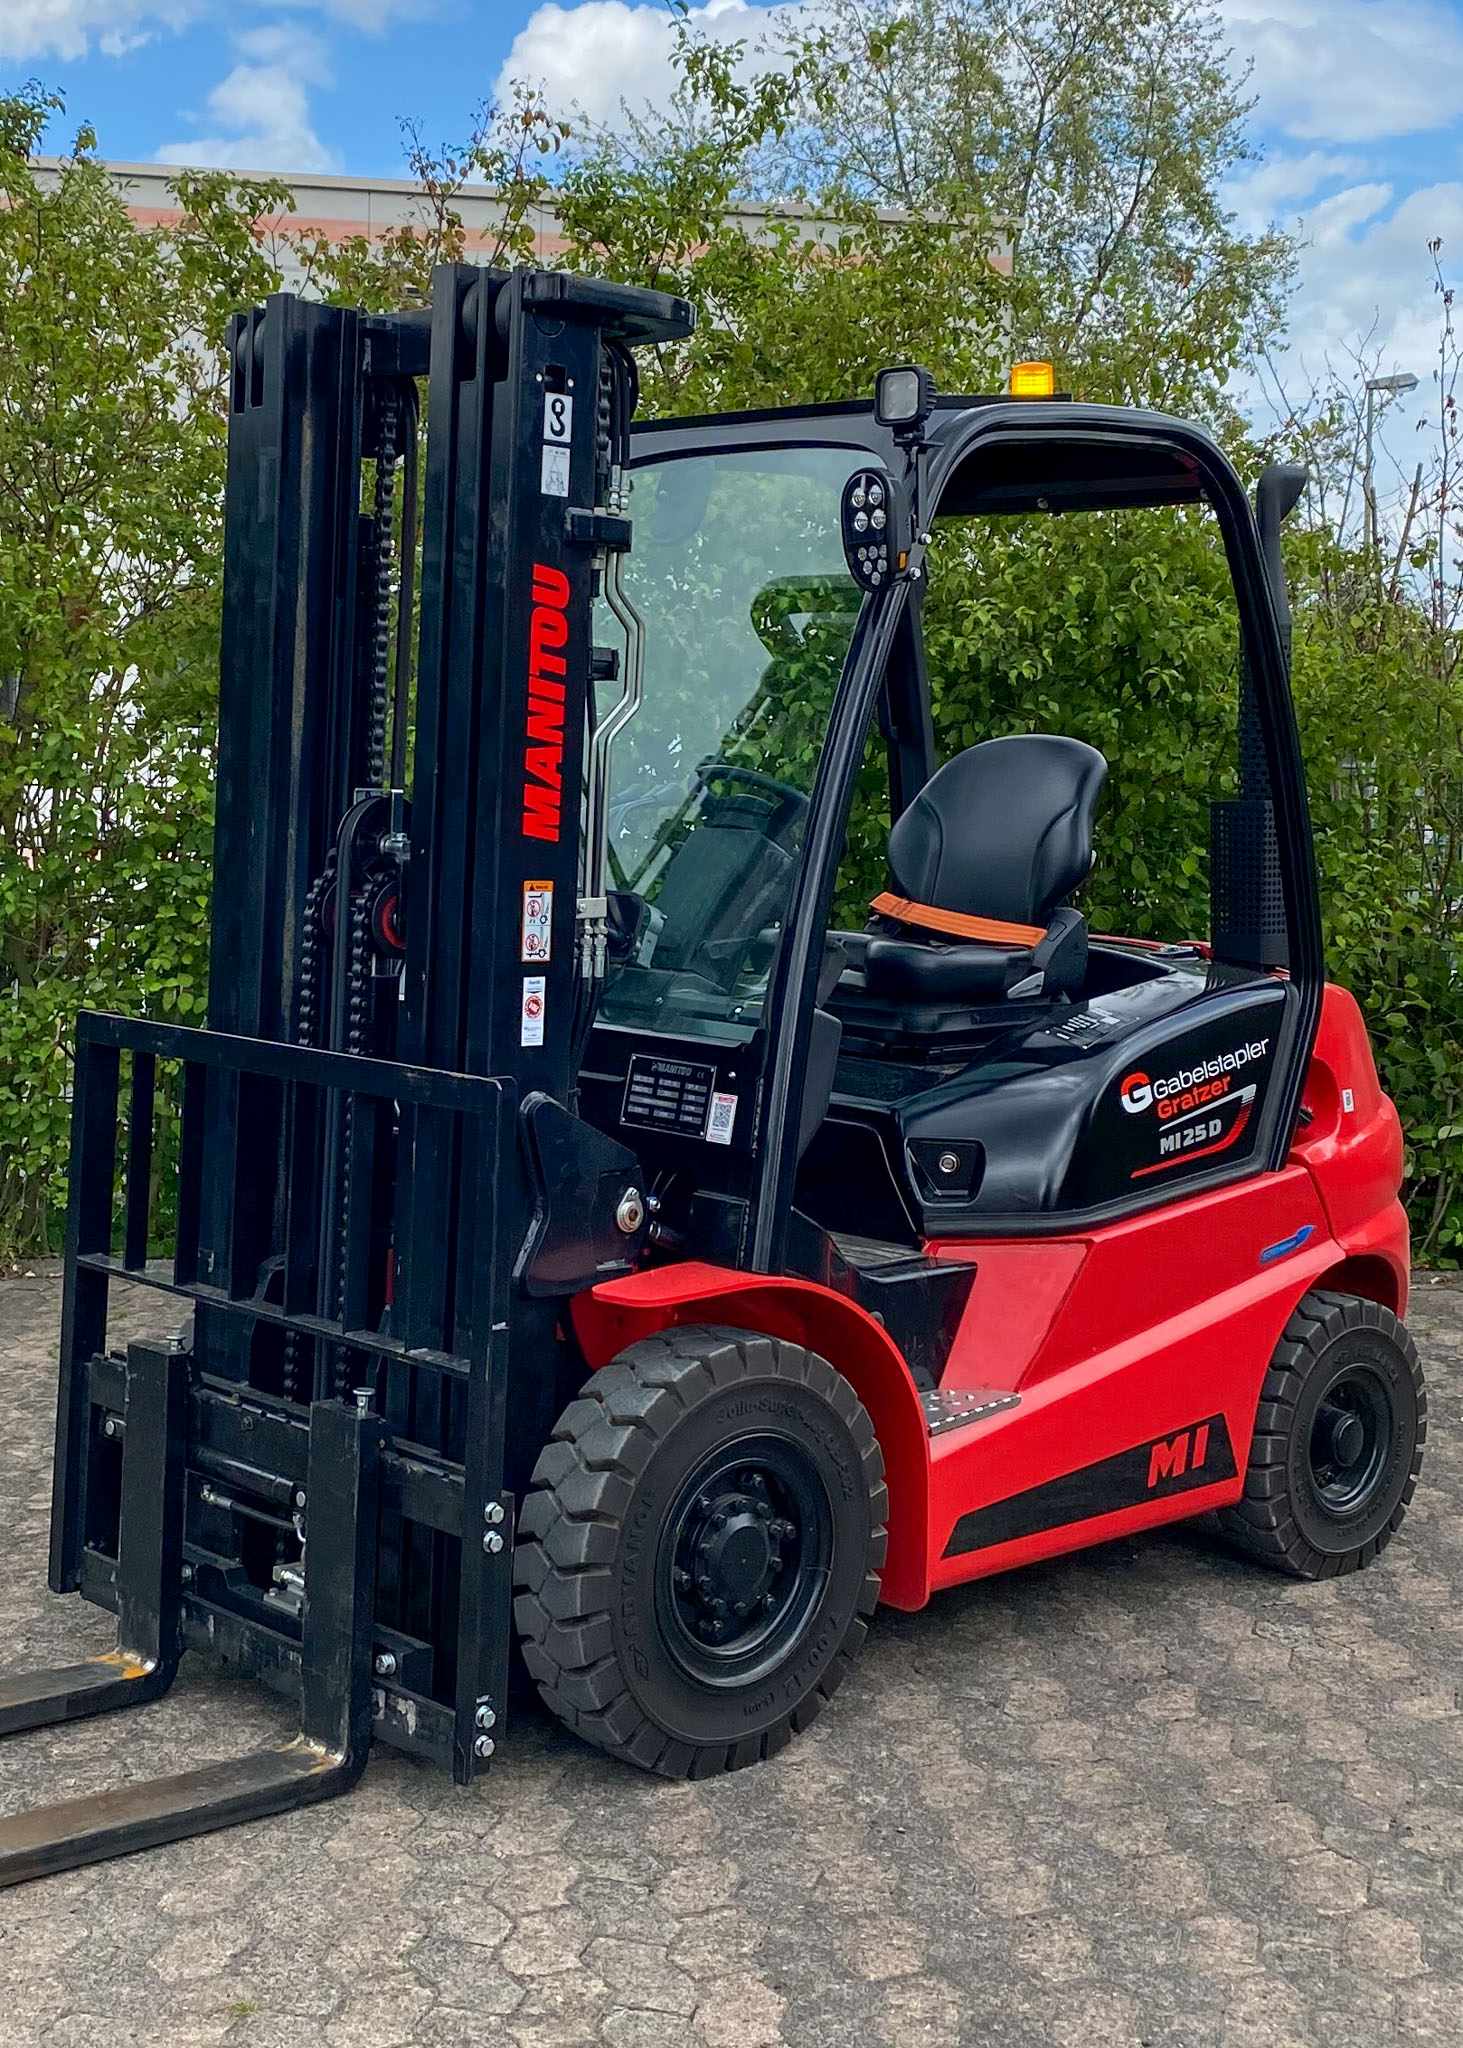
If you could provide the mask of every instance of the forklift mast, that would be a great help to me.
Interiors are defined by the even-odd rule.
[[[631,1153],[573,1118],[574,1072],[606,955],[602,865],[585,853],[585,780],[596,676],[613,682],[622,651],[591,649],[591,612],[600,591],[627,625],[621,719],[635,708],[635,613],[616,594],[630,529],[620,488],[636,385],[632,348],[690,334],[684,302],[562,273],[452,266],[436,272],[431,311],[382,317],[279,295],[233,321],[212,948],[206,1032],[88,1013],[79,1018],[50,1583],[118,1613],[116,1654],[0,1683],[0,1733],[157,1698],[196,1642],[300,1699],[301,1739],[279,1750],[28,1815],[0,1826],[0,1884],[327,1796],[355,1782],[373,1735],[472,1778],[493,1756],[506,1699],[515,1500],[560,1405],[561,1298],[633,1261],[645,1220]],[[171,1294],[193,1328],[172,1343],[108,1347],[108,1289],[121,1278]],[[148,1259],[152,1189],[176,1175],[176,1247],[167,1267]],[[419,657],[412,663],[417,509],[421,512]]]

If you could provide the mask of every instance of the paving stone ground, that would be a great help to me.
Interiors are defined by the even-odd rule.
[[[944,1596],[922,1616],[882,1615],[856,1674],[811,1733],[770,1764],[709,1785],[666,1785],[587,1752],[545,1719],[520,1718],[489,1781],[464,1794],[427,1769],[382,1752],[346,1801],[0,1894],[0,2048],[163,2048],[771,2048],[1340,2048],[1463,2042],[1463,1713],[1463,1287],[1421,1283],[1412,1319],[1432,1385],[1432,1431],[1423,1482],[1405,1531],[1375,1568],[1343,1583],[1304,1588],[1255,1573],[1196,1530],[1128,1542]],[[106,1617],[43,1591],[58,1282],[46,1275],[0,1283],[0,1392],[8,1425],[0,1470],[0,1661],[12,1669],[109,1645]],[[287,1727],[276,1706],[190,1657],[170,1698],[138,1713],[10,1740],[0,1754],[0,1812],[244,1750]]]

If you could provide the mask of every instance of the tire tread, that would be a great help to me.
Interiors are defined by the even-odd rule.
[[[1416,1488],[1427,1431],[1427,1399],[1420,1359],[1408,1330],[1390,1310],[1368,1299],[1328,1289],[1313,1289],[1303,1296],[1288,1321],[1262,1385],[1242,1499],[1218,1513],[1217,1520],[1228,1542],[1250,1558],[1286,1575],[1311,1581],[1348,1575],[1374,1560],[1400,1527]],[[1386,1337],[1397,1346],[1409,1369],[1417,1399],[1417,1436],[1402,1496],[1383,1530],[1352,1550],[1328,1554],[1318,1551],[1301,1531],[1290,1509],[1287,1455],[1297,1409],[1309,1372],[1328,1346],[1348,1331],[1363,1328]]]
[[[673,1779],[714,1777],[774,1755],[815,1720],[852,1667],[878,1599],[887,1546],[888,1497],[881,1450],[870,1419],[854,1390],[827,1360],[795,1344],[726,1326],[678,1326],[637,1342],[599,1370],[562,1413],[538,1462],[519,1517],[514,1614],[526,1666],[549,1710],[581,1737],[628,1763]],[[849,1428],[862,1463],[871,1520],[869,1566],[846,1637],[811,1691],[758,1736],[699,1745],[671,1738],[640,1707],[625,1682],[615,1653],[609,1603],[615,1535],[638,1478],[666,1433],[701,1401],[753,1374],[796,1379],[823,1398]]]

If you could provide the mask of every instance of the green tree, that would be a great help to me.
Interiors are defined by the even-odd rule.
[[[56,174],[43,176],[32,162],[42,133],[60,103],[32,87],[0,102],[0,991],[0,1247],[46,1248],[63,1198],[70,1018],[81,1000],[197,1022],[203,1003],[224,448],[216,343],[227,308],[273,283],[247,225],[284,201],[279,188],[212,177],[191,181],[191,216],[177,237],[136,234],[85,129]]]
[[[810,30],[792,23],[784,49],[803,87],[798,114],[768,150],[785,182],[828,203],[851,191],[903,209],[999,222],[1009,239],[1013,266],[1011,341],[1016,352],[1056,359],[1066,382],[1089,398],[1230,414],[1223,387],[1247,343],[1281,325],[1293,254],[1284,236],[1240,233],[1223,205],[1224,179],[1253,153],[1246,136],[1250,105],[1229,61],[1218,11],[1206,0],[830,0]]]

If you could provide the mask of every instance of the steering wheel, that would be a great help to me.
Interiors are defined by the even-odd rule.
[[[695,772],[696,782],[705,788],[718,779],[744,784],[758,794],[773,797],[776,806],[766,836],[771,837],[801,819],[809,807],[809,798],[796,788],[762,772],[717,758],[701,761]]]

